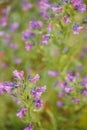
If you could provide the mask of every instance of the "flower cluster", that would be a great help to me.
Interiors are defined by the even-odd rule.
[[[73,72],[68,72],[67,76],[66,77],[65,81],[58,81],[56,82],[56,86],[60,88],[60,92],[59,90],[58,95],[59,98],[57,104],[57,106],[62,106],[66,105],[67,103],[67,102],[66,100],[66,104],[65,103],[65,99],[68,100],[70,101],[68,102],[76,103],[74,104],[80,103],[81,97],[87,96],[87,76],[86,76],[81,79],[80,74],[78,73],[74,74]]]
[[[83,0],[72,0],[72,4],[75,8],[77,10],[81,12],[84,12],[86,9],[86,4],[83,3]]]
[[[43,99],[42,101],[41,98],[42,93],[46,91],[46,86],[44,86],[40,87],[36,86],[36,82],[38,81],[40,77],[39,74],[36,74],[34,77],[28,76],[28,80],[26,82],[24,76],[24,71],[20,71],[14,70],[13,73],[14,78],[15,82],[8,82],[0,83],[0,94],[4,94],[6,92],[11,96],[13,97],[13,101],[19,105],[20,105],[21,108],[19,110],[16,115],[18,116],[16,117],[23,118],[25,119],[23,120],[27,120],[27,115],[29,118],[30,114],[29,116],[29,110],[31,113],[31,115],[34,113],[34,109],[38,109],[42,107],[43,103]],[[29,126],[28,124],[24,130],[33,130],[34,126],[31,124],[29,124]],[[34,83],[35,87],[33,87],[31,88],[27,82]],[[33,122],[32,117],[32,115],[31,118],[31,122]]]
[[[31,94],[34,98],[33,101],[35,104],[36,108],[40,108],[42,106],[43,102],[40,98],[42,94],[42,93],[46,91],[46,86],[42,86],[44,87],[38,87],[33,90],[31,90]]]

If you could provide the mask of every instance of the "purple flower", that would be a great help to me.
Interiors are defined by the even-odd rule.
[[[42,39],[41,44],[46,44],[47,45],[49,41],[50,37],[50,34],[44,34],[46,35],[42,35]]]
[[[24,75],[24,71],[17,72],[19,71],[15,70],[14,69],[13,74],[14,76],[19,79],[22,79]]]
[[[52,9],[54,12],[58,12],[62,11],[62,7],[61,6],[59,7],[52,7]]]
[[[71,22],[71,20],[66,16],[64,16],[64,20],[66,24],[70,24]]]
[[[82,0],[72,0],[72,5],[75,6],[80,5],[82,2]]]
[[[39,74],[37,74],[32,78],[30,75],[28,78],[29,81],[35,83],[39,80],[40,77]]]
[[[27,125],[24,129],[25,130],[33,130],[34,128],[35,127],[31,124]]]
[[[69,82],[75,82],[76,78],[76,76],[74,76],[72,72],[68,72],[67,76],[66,77],[66,81]]]
[[[38,92],[45,92],[46,90],[46,85],[42,86],[44,87],[37,87],[36,90]]]
[[[2,83],[0,83],[0,94],[4,94],[4,87]]]
[[[11,38],[12,38],[10,34],[6,34],[4,35],[3,44],[8,44],[10,42]]]
[[[33,29],[37,28],[37,24],[36,20],[31,20],[29,23],[30,28]]]
[[[77,9],[77,10],[81,12],[87,11],[86,10],[86,5],[85,4],[81,4],[75,8]]]
[[[21,64],[22,60],[20,58],[16,58],[15,56],[14,61],[16,64]]]
[[[15,84],[11,82],[4,82],[3,85],[4,91],[8,92],[9,93],[15,88]]]
[[[43,27],[43,22],[41,21],[37,21],[37,28],[39,29]]]
[[[23,102],[21,100],[17,100],[17,98],[13,98],[13,101],[17,104],[19,105]]]
[[[25,40],[31,39],[34,35],[34,33],[27,29],[27,31],[26,29],[23,33],[22,31],[22,39]]]
[[[75,89],[72,87],[65,87],[64,89],[66,93],[69,93]]]
[[[26,50],[29,51],[30,51],[31,47],[32,49],[32,44],[30,42],[26,42],[25,47]]]
[[[33,101],[35,104],[36,108],[40,108],[43,104],[43,101],[39,99],[34,99]]]
[[[49,14],[45,11],[40,11],[41,17],[42,15],[45,19],[49,19],[50,18]]]
[[[59,101],[57,101],[57,106],[59,107],[61,107],[65,104],[63,102]]]
[[[12,49],[17,49],[18,48],[18,44],[16,43],[12,43],[8,46]]]
[[[15,22],[10,26],[10,30],[12,31],[16,31],[18,29],[19,25],[19,23]]]
[[[72,0],[72,4],[75,8],[76,9],[81,12],[84,12],[86,9],[86,5],[82,3],[84,2],[81,0]]]
[[[41,21],[31,20],[29,23],[30,28],[33,29],[37,29],[35,28],[39,29],[43,27],[43,22]]]
[[[26,106],[24,107],[17,112],[19,113],[15,114],[20,118],[23,118],[26,114],[28,110]]]
[[[11,92],[13,88],[10,86],[4,86],[4,88],[9,94]]]
[[[33,4],[26,2],[25,4],[24,2],[22,9],[24,10],[22,11],[27,11],[33,7]]]
[[[85,27],[81,26],[77,25],[79,24],[75,24],[73,27],[73,34],[79,34],[80,30],[81,30]]]
[[[8,68],[8,64],[6,62],[2,62],[1,67],[4,68]]]
[[[35,99],[39,99],[41,97],[42,93],[46,91],[46,86],[42,86],[44,87],[37,87],[36,89],[32,90],[31,91],[31,95],[34,96]]]
[[[36,108],[40,108],[43,104],[43,102],[40,98],[42,94],[42,93],[46,91],[46,86],[42,86],[44,87],[38,87],[33,90],[31,90],[31,94],[34,98],[33,101],[36,107]]]
[[[7,26],[7,18],[6,17],[2,17],[0,20],[0,26],[4,27]]]
[[[60,97],[64,97],[66,95],[62,92],[57,95]]]
[[[49,31],[47,32],[52,32],[53,28],[53,26],[52,22],[50,22],[47,29]]]
[[[50,7],[50,4],[46,1],[41,0],[38,4],[40,8],[40,10],[47,11],[49,8],[50,10],[51,5]]]
[[[72,98],[72,102],[78,104],[80,100],[79,98]]]
[[[62,82],[60,82],[62,81],[58,82],[58,84],[61,88],[63,91],[66,85]]]
[[[81,93],[85,96],[87,96],[87,91],[85,90]]]
[[[85,76],[81,82],[81,85],[85,88],[87,88],[87,76]]]
[[[48,71],[48,75],[52,77],[58,76],[58,72],[56,71]]]

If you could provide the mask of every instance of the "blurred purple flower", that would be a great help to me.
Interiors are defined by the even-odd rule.
[[[23,118],[26,114],[28,110],[26,106],[24,107],[17,112],[19,113],[15,114],[20,118]]]
[[[0,20],[0,26],[5,27],[7,26],[7,18],[6,17],[2,17]]]
[[[30,51],[31,47],[32,49],[32,44],[30,42],[26,42],[25,47],[26,50],[29,51]]]
[[[66,81],[69,82],[75,82],[76,78],[76,76],[72,74],[74,73],[72,72],[68,72],[67,76],[66,77]]]
[[[42,39],[41,44],[46,44],[47,45],[49,41],[50,37],[50,34],[44,34],[46,35],[42,35]]]
[[[22,9],[23,11],[27,11],[33,7],[33,4],[26,2],[25,4],[24,2]]]
[[[48,71],[48,75],[52,77],[58,76],[60,74],[56,71],[50,71],[52,70]]]
[[[57,13],[57,12],[61,12],[63,8],[61,6],[59,7],[52,7],[52,10]]]
[[[21,64],[22,60],[19,58],[15,58],[13,59],[16,64]]]
[[[0,94],[4,94],[4,87],[2,83],[0,83]]]
[[[73,27],[73,34],[79,34],[80,30],[84,29],[84,27],[82,26],[77,25],[79,24],[75,24]]]
[[[76,9],[81,12],[84,12],[86,10],[86,6],[87,5],[83,4],[83,0],[72,0],[72,4],[75,8]]]
[[[85,90],[81,93],[85,96],[87,96],[87,90]]]
[[[29,23],[30,28],[33,29],[39,29],[43,27],[43,22],[41,21],[37,21],[33,19],[33,21],[32,19]]]
[[[18,44],[16,43],[12,43],[8,46],[12,49],[17,49],[18,48]]]
[[[25,130],[33,130],[34,128],[35,127],[31,124],[27,125],[24,129]]]
[[[79,98],[72,98],[72,102],[77,104],[81,101],[80,100]]]
[[[19,27],[19,23],[15,22],[11,25],[10,25],[9,29],[12,31],[16,31],[18,28]]]
[[[66,24],[70,24],[71,22],[71,20],[66,16],[64,16],[64,20]]]
[[[31,31],[27,29],[27,31],[26,29],[23,33],[22,31],[22,40],[26,40],[31,39],[34,35],[35,34]]]
[[[17,72],[19,71],[15,70],[14,69],[13,74],[16,78],[21,79],[24,77],[24,71]]]
[[[39,80],[40,77],[39,74],[37,74],[32,78],[30,75],[28,78],[29,81],[35,83]]]

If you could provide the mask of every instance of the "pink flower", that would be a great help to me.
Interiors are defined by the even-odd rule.
[[[10,86],[6,86],[5,85],[4,90],[6,90],[6,92],[10,93],[11,92],[13,88]]]
[[[71,22],[71,21],[68,17],[64,16],[64,20],[66,24],[70,24]]]
[[[45,92],[46,90],[46,85],[45,85],[41,87],[39,87],[35,90],[38,92]]]
[[[3,87],[2,83],[0,83],[0,94],[4,94],[4,85]]]
[[[46,29],[50,32],[52,32],[53,28],[53,24],[50,22],[48,26],[48,29]]]
[[[20,118],[23,118],[26,114],[28,110],[26,106],[24,108],[20,109],[16,115]]]
[[[65,87],[65,89],[64,89],[66,93],[69,93],[74,90],[72,87]]]
[[[80,100],[79,98],[72,98],[72,102],[77,104],[81,101]]]
[[[7,26],[7,18],[6,17],[2,17],[0,20],[0,26],[4,27]]]
[[[48,75],[50,75],[52,77],[58,76],[58,72],[56,71],[48,71]]]
[[[17,49],[18,48],[18,44],[16,43],[12,43],[8,46],[12,49]]]
[[[54,7],[51,9],[55,12],[59,12],[62,11],[62,7]]]
[[[39,80],[40,77],[39,74],[37,74],[32,78],[30,75],[28,78],[29,81],[35,83]]]
[[[17,100],[17,98],[13,98],[13,101],[17,104],[19,105],[23,102],[21,100]]]
[[[19,23],[15,22],[10,26],[10,30],[15,31],[18,29],[19,25]]]
[[[25,49],[28,51],[30,51],[31,47],[32,49],[32,44],[30,42],[26,42]]]
[[[19,71],[15,70],[14,69],[13,74],[14,76],[19,79],[22,79],[24,75],[24,71],[17,72]]]
[[[77,24],[76,23],[73,27],[73,34],[79,34],[80,30],[83,30],[84,28],[84,26],[81,26]]]
[[[33,7],[34,6],[30,3],[26,3],[24,4],[22,9],[24,10],[22,11],[27,11]]]
[[[86,4],[83,3],[83,0],[72,0],[72,4],[75,8],[77,10],[81,12],[84,12],[86,9]]]
[[[46,35],[42,35],[42,39],[41,44],[46,44],[47,45],[49,41],[50,37],[50,34],[44,34]]]

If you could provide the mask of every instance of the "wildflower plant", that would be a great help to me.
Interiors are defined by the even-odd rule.
[[[0,66],[3,70],[3,74],[1,70],[1,78],[4,82],[0,82],[0,94],[2,95],[6,93],[11,96],[14,102],[19,105],[19,109],[15,116],[21,118],[25,122],[26,126],[23,130],[39,130],[50,130],[67,129],[71,130],[78,127],[76,123],[80,116],[80,112],[86,104],[87,88],[87,71],[86,67],[87,61],[85,60],[87,57],[87,47],[86,43],[87,37],[87,29],[86,8],[86,4],[81,0],[36,0],[38,1],[30,0],[22,0],[20,4],[16,1],[11,3],[11,7],[3,9],[0,18],[0,34],[2,47],[0,53],[0,57],[2,57],[0,61]],[[9,70],[13,70],[13,74],[14,78],[9,75]],[[5,82],[5,80],[13,80],[10,82]],[[27,73],[28,76],[24,75]],[[36,73],[33,77],[32,75]],[[44,84],[47,85],[40,86]],[[24,71],[17,71],[22,70]],[[44,97],[41,96],[44,95]]]
[[[37,73],[33,78],[30,76],[29,76],[26,81],[24,77],[24,72],[22,71],[18,72],[17,70],[13,71],[14,81],[15,82],[5,82],[0,84],[0,94],[3,94],[7,92],[13,99],[13,100],[16,104],[20,105],[20,108],[17,113],[16,116],[22,119],[24,119],[24,120],[27,124],[26,128],[23,130],[30,129],[28,130],[32,129],[33,130],[33,126],[34,127],[32,123],[35,122],[33,123],[38,123],[38,117],[37,119],[38,112],[43,105],[43,100],[41,98],[42,93],[45,92],[46,88],[46,86],[36,86],[36,83],[39,79],[40,77]],[[27,128],[28,127],[30,128]]]

